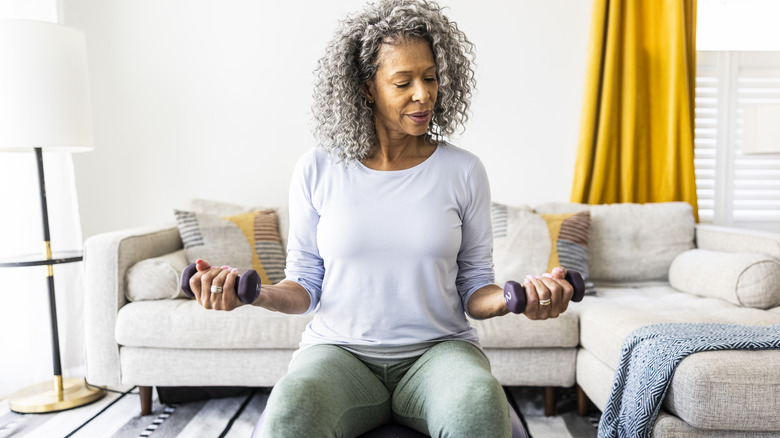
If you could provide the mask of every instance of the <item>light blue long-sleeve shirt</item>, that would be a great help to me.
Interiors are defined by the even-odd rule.
[[[476,155],[443,141],[426,161],[412,168],[398,171],[375,171],[359,163],[346,165],[321,148],[315,148],[300,158],[293,174],[289,198],[290,218],[286,278],[302,285],[310,293],[311,305],[307,313],[317,310],[314,318],[303,333],[301,347],[323,343],[345,345],[368,357],[403,358],[418,354],[433,343],[450,339],[459,339],[479,344],[477,334],[466,318],[467,301],[476,290],[494,282],[489,184],[484,166]]]

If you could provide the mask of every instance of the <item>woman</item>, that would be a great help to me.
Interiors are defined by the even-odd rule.
[[[466,317],[487,318],[508,314],[501,287],[493,283],[490,192],[486,172],[478,157],[443,140],[466,121],[473,84],[473,46],[435,3],[419,0],[389,0],[370,5],[341,23],[316,72],[314,113],[321,146],[304,155],[295,168],[290,191],[290,228],[286,279],[275,285],[264,285],[254,305],[277,311],[296,314],[316,312],[290,365],[289,372],[274,388],[268,401],[262,433],[265,437],[356,436],[392,420],[433,436],[510,436],[510,424],[505,397]],[[565,311],[574,291],[559,268],[552,273],[525,279],[528,303],[525,315],[532,319],[552,318]],[[233,292],[237,272],[229,268],[215,268],[201,261],[190,285],[204,307],[228,310],[242,305]],[[224,287],[225,293],[210,293],[211,285]]]

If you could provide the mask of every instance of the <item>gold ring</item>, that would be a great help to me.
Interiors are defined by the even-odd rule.
[[[551,305],[551,299],[547,299],[545,300],[539,300],[539,305],[542,306],[547,306]]]

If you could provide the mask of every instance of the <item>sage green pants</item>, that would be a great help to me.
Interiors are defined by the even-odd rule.
[[[272,390],[266,407],[261,436],[265,438],[290,437],[355,437],[391,421],[402,424],[434,437],[511,437],[511,430],[508,407],[503,389],[491,373],[489,363],[483,352],[472,344],[461,341],[446,341],[432,347],[422,356],[391,365],[380,365],[362,361],[342,348],[332,345],[319,345],[305,349],[291,362],[289,371]]]

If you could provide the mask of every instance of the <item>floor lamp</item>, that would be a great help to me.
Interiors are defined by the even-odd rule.
[[[46,266],[49,298],[49,311],[52,339],[53,383],[46,382],[23,389],[9,397],[9,406],[13,411],[25,413],[53,412],[80,406],[101,398],[105,394],[101,389],[89,386],[83,378],[62,379],[54,286],[53,265],[82,260],[81,254],[71,254],[60,257],[52,253],[49,232],[49,223],[42,151],[78,152],[92,150],[93,142],[85,38],[81,31],[43,21],[0,19],[0,115],[0,152],[34,151],[38,172],[44,247],[43,255],[38,257],[20,257],[0,263],[0,267]]]

